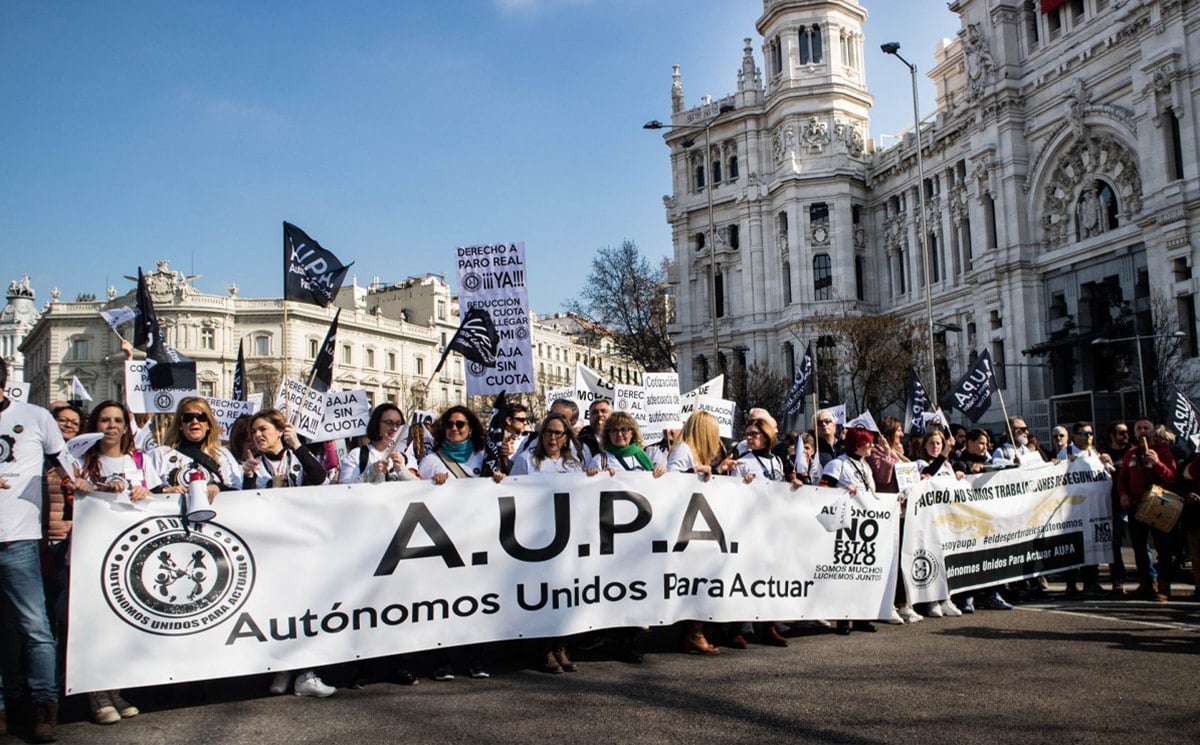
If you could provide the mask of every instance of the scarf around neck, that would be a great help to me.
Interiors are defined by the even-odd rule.
[[[444,441],[440,448],[441,452],[451,459],[458,463],[465,463],[474,454],[474,449],[470,439],[467,439],[460,443],[452,443],[448,441]]]
[[[619,447],[615,446],[610,443],[605,443],[605,451],[610,454],[620,458],[633,457],[645,471],[653,471],[653,465],[642,448],[633,443],[624,447]]]

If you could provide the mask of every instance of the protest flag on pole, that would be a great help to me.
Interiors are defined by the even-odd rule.
[[[120,337],[119,327],[124,324],[135,319],[137,315],[137,310],[127,307],[119,307],[100,311],[98,312],[115,333]]]
[[[450,351],[458,351],[465,358],[488,368],[495,367],[499,340],[499,335],[488,311],[481,307],[474,307],[467,312],[454,336],[448,344],[432,373],[436,374],[441,369]]]
[[[992,394],[998,391],[998,384],[989,351],[985,349],[958,382],[940,402],[943,409],[955,408],[962,411],[973,424],[990,408]]]
[[[77,400],[85,402],[92,402],[93,399],[77,376],[73,375],[71,385],[71,398]]]
[[[491,416],[488,425],[487,438],[485,442],[485,456],[480,469],[480,477],[490,477],[499,467],[502,457],[501,450],[505,436],[505,421],[504,412],[507,407],[505,391],[501,391],[494,400]]]
[[[244,342],[239,339],[239,346],[232,384],[231,399],[237,401],[245,401],[247,393],[246,388],[246,371],[244,353]]]
[[[1191,442],[1193,449],[1200,449],[1200,413],[1188,398],[1179,389],[1175,387],[1175,395],[1172,401],[1171,412],[1171,425],[1180,438]]]
[[[804,398],[813,392],[814,378],[814,363],[812,355],[812,347],[811,342],[806,349],[796,373],[795,377],[784,406],[786,417],[793,417],[804,410]]]
[[[329,391],[333,382],[333,368],[340,309],[335,314],[335,315],[323,342],[314,361],[309,380],[309,388],[322,393]]]
[[[343,282],[348,270],[353,264],[343,265],[335,255],[322,247],[299,228],[285,221],[283,225],[284,235],[284,299],[327,307],[332,303]]]
[[[918,434],[923,431],[925,422],[924,414],[932,409],[931,403],[927,393],[919,379],[915,370],[911,373],[906,395],[904,430],[907,434]]]
[[[136,293],[136,316],[134,320],[134,331],[133,346],[144,350],[147,356],[147,371],[151,387],[156,390],[173,388],[196,389],[196,367],[195,362],[183,356],[165,341],[165,335],[157,318],[143,272],[139,266],[138,271],[138,285]]]

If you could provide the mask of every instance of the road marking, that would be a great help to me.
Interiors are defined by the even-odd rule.
[[[1200,631],[1200,624],[1195,623],[1168,621],[1144,621],[1095,613],[1059,609],[1052,606],[1037,606],[1025,605],[1018,609],[1074,616],[1144,626],[1152,628],[1191,631]]]

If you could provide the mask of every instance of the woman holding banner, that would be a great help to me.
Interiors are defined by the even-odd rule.
[[[111,400],[100,403],[90,414],[86,432],[104,434],[84,455],[82,467],[77,466],[72,485],[77,498],[94,493],[109,493],[136,502],[146,499],[158,484],[157,474],[144,461],[143,454],[135,449],[133,433],[130,428],[132,416],[124,404]],[[123,698],[120,690],[89,692],[89,707],[93,721],[99,724],[112,724],[139,714],[139,710]]]
[[[822,485],[846,490],[851,494],[867,492],[873,496],[878,492],[873,473],[867,458],[871,452],[874,444],[874,434],[867,429],[855,427],[845,429],[843,436],[843,453],[832,460],[824,467],[821,480]],[[837,625],[837,633],[845,635],[853,631],[876,632],[874,625],[869,620],[838,620]]]
[[[340,465],[339,483],[346,484],[358,482],[377,483],[388,481],[411,480],[418,478],[409,470],[409,463],[404,452],[406,443],[403,434],[404,416],[402,411],[393,403],[382,403],[373,410],[367,425],[367,436],[369,443],[350,451]]]
[[[707,412],[698,409],[688,417],[680,431],[679,441],[668,456],[667,470],[672,472],[695,473],[707,482],[712,476],[716,469],[722,467],[725,456],[725,451],[719,435],[719,429],[716,419]],[[704,633],[704,622],[697,620],[689,620],[681,623],[682,638],[681,643],[684,652],[711,655],[719,655],[719,649],[710,643]]]
[[[575,455],[579,450],[579,445],[566,417],[561,414],[551,413],[546,416],[536,438],[536,443],[533,447],[522,450],[514,459],[510,475],[521,475],[541,473],[567,473],[584,471],[583,466]]]
[[[600,452],[592,456],[587,465],[586,471],[590,476],[606,470],[613,476],[620,470],[629,471],[647,471],[652,473],[656,479],[667,472],[666,463],[656,463],[646,450],[638,425],[631,415],[620,410],[610,415],[604,427]]]
[[[198,470],[207,483],[208,502],[212,503],[219,492],[242,489],[242,469],[230,451],[219,444],[219,427],[209,405],[204,398],[192,396],[181,399],[167,432],[164,445],[152,451],[151,460],[160,483],[153,491],[157,493],[187,493],[190,477]]]
[[[326,472],[321,462],[300,442],[293,425],[277,409],[264,409],[254,414],[249,425],[251,442],[257,455],[248,452],[243,464],[244,472],[243,487],[249,489],[281,488],[320,485],[326,481]],[[336,691],[335,687],[325,684],[312,669],[300,672],[293,681],[293,671],[282,671],[276,674],[269,688],[272,694],[284,694],[290,686],[296,696],[328,697]]]
[[[479,478],[486,455],[486,431],[475,413],[466,406],[456,405],[445,410],[434,424],[434,441],[432,450],[420,461],[420,476],[438,485],[446,484],[450,478]],[[468,669],[470,677],[478,679],[490,678],[488,667],[481,655],[481,645],[471,645],[462,649],[458,653],[471,657]],[[455,679],[451,654],[439,653],[439,657],[435,662],[434,679],[438,681],[451,681]],[[498,482],[506,476],[498,469],[493,472],[493,478]]]

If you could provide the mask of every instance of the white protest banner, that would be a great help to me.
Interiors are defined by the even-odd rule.
[[[294,422],[297,433],[311,439],[317,437],[320,425],[324,418],[325,408],[325,393],[312,389],[300,381],[290,378],[285,378],[276,397],[275,408],[283,412]],[[307,400],[303,399],[307,390]],[[305,404],[301,410],[301,401]]]
[[[613,411],[625,411],[634,419],[644,436],[649,430],[649,421],[646,406],[646,389],[641,386],[630,386],[617,383],[614,387]]]
[[[694,399],[695,410],[705,411],[713,415],[717,422],[720,436],[724,438],[733,438],[733,427],[736,403],[729,400],[722,399],[716,396],[700,395]]]
[[[695,408],[695,401],[698,396],[705,395],[720,398],[724,396],[724,374],[720,374],[707,382],[681,395],[681,418],[685,421]]]
[[[899,462],[894,464],[894,471],[898,489],[904,491],[916,486],[920,483],[920,469],[917,463],[913,462]]]
[[[260,408],[251,401],[241,401],[226,399],[210,398],[206,397],[205,400],[211,408],[219,429],[219,436],[221,440],[228,441],[229,437],[229,429],[240,416],[253,414]],[[261,402],[261,394],[258,401]]]
[[[370,417],[371,409],[366,389],[347,391],[330,391],[326,393],[324,416],[318,427],[318,434],[312,438],[313,443],[358,436],[366,434],[368,421]]]
[[[253,405],[253,411],[256,412],[262,409],[264,396],[263,392],[260,391],[246,395],[246,401]]]
[[[30,384],[25,382],[9,380],[4,387],[5,398],[20,402],[28,402]]]
[[[195,388],[180,388],[158,389],[152,388],[145,360],[125,360],[125,381],[126,403],[132,413],[175,413],[180,399],[196,395]]]
[[[908,494],[901,563],[910,602],[934,602],[955,593],[1112,560],[1111,479],[1102,468],[1094,468],[1086,459],[1079,458],[1070,463],[1046,464],[1039,468],[1007,469],[956,480],[953,476],[938,476],[923,481]]]
[[[828,532],[818,521],[820,511],[843,491],[756,481],[750,485],[722,476],[703,483],[696,475],[619,472],[615,477],[563,474],[508,477],[500,486],[487,479],[460,479],[442,486],[417,481],[276,489],[217,496],[215,521],[184,530],[176,498],[151,495],[142,512],[124,510],[98,499],[79,500],[73,537],[67,694],[297,669],[422,650],[518,638],[552,638],[598,629],[671,624],[680,619],[886,619],[894,596],[898,508],[893,494],[853,502],[842,529]]]
[[[574,401],[575,388],[563,388],[547,391],[545,398],[546,411],[549,411],[554,401],[562,399],[570,400]]]
[[[665,429],[677,429],[682,426],[681,407],[681,398],[679,388],[679,377],[677,373],[644,373],[643,378],[643,386],[646,392],[647,423],[643,435],[660,432]]]
[[[574,395],[571,397],[579,404],[581,409],[586,410],[593,401],[601,398],[612,399],[615,391],[614,385],[582,363],[576,362]]]
[[[487,311],[499,337],[495,368],[486,368],[475,361],[468,361],[466,367],[467,395],[495,395],[505,390],[508,394],[535,392],[535,387],[527,290],[527,277],[523,242],[456,247],[455,251],[460,298],[460,313],[465,314],[476,307]]]

